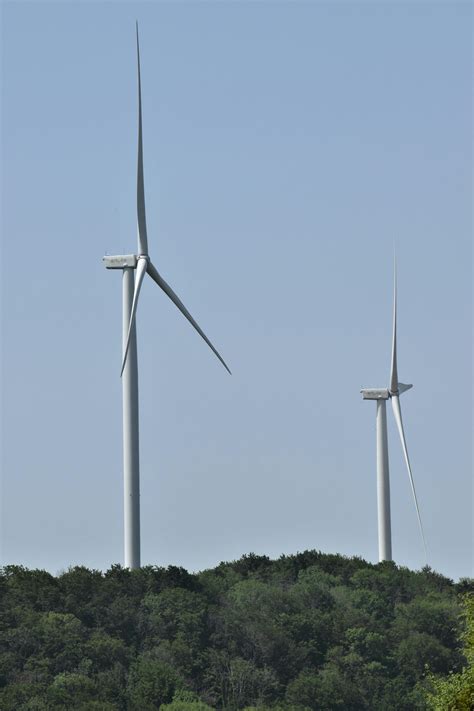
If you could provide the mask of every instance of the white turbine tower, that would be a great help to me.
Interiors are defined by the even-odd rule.
[[[121,269],[123,273],[123,338],[122,342],[123,356],[122,362],[123,432],[124,504],[124,557],[125,567],[135,569],[140,567],[140,517],[139,494],[139,426],[138,381],[136,326],[136,313],[139,294],[145,274],[149,275],[178,308],[208,345],[230,374],[230,369],[175,293],[159,273],[150,260],[148,249],[145,208],[143,161],[141,88],[138,24],[136,30],[138,74],[138,158],[137,183],[138,254],[111,256],[105,256],[103,260],[107,269]]]
[[[399,398],[401,394],[413,387],[411,384],[403,384],[398,380],[397,359],[397,300],[396,267],[394,265],[394,291],[392,351],[390,381],[389,388],[369,389],[365,388],[361,390],[364,400],[375,400],[377,404],[376,415],[376,443],[377,477],[378,529],[379,561],[392,560],[390,497],[388,443],[387,430],[386,401],[390,399],[401,442],[410,482],[425,554],[427,556],[425,539],[410,462],[407,449],[403,425]]]

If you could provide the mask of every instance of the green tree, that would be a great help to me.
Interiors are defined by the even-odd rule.
[[[428,634],[415,631],[409,633],[407,637],[400,642],[396,648],[394,655],[400,670],[406,678],[410,679],[413,684],[424,676],[427,667],[436,673],[448,673],[452,656],[450,650],[445,647],[434,637]]]
[[[292,674],[293,667],[299,668],[306,650],[300,650],[289,629],[288,623],[294,610],[294,604],[288,592],[277,586],[252,579],[246,579],[234,585],[224,598],[217,616],[217,634],[215,638],[221,646],[225,646],[232,657],[245,659],[250,661],[260,668],[267,667],[274,669],[280,681],[284,683]]]
[[[162,704],[159,711],[214,711],[214,709],[201,701],[195,693],[187,690],[178,690],[173,697],[173,701],[169,704]]]
[[[106,633],[101,630],[95,630],[87,641],[82,645],[82,649],[84,657],[91,660],[92,672],[99,672],[109,669],[114,666],[117,662],[124,666],[128,666],[131,653],[123,641]]]
[[[139,619],[144,649],[154,649],[156,655],[176,668],[183,676],[192,678],[198,676],[204,667],[203,652],[207,645],[207,604],[205,598],[198,593],[182,588],[167,588],[158,594],[150,593],[145,596],[142,602]]]
[[[97,695],[97,690],[93,680],[83,674],[67,672],[56,675],[52,684],[48,687],[46,697],[48,702],[53,709],[63,709],[66,711],[79,709],[85,705],[94,702]]]
[[[303,671],[288,685],[286,693],[286,701],[291,705],[299,709],[307,709],[311,710],[320,708],[321,685],[318,674],[310,671]]]
[[[128,680],[127,694],[129,711],[158,711],[161,704],[169,703],[178,687],[182,686],[182,681],[171,666],[146,654],[138,656],[131,668]]]
[[[406,604],[400,604],[396,606],[393,630],[400,640],[404,639],[410,633],[415,631],[428,634],[435,638],[444,646],[454,649],[457,643],[457,636],[459,629],[459,620],[460,608],[459,603],[454,596],[448,596],[432,591],[427,594],[416,597]]]
[[[245,705],[252,704],[263,704],[272,700],[277,696],[279,685],[274,671],[269,667],[258,668],[254,662],[238,657],[230,658],[226,652],[214,652],[209,655],[209,666],[206,677],[206,687],[219,704],[229,709],[238,709]]]
[[[465,595],[463,615],[465,629],[461,635],[462,648],[466,661],[466,666],[458,673],[452,673],[444,677],[437,677],[431,674],[428,680],[429,685],[426,694],[428,706],[433,711],[471,711],[474,707],[474,594]]]
[[[73,671],[83,658],[83,644],[87,635],[87,630],[74,615],[56,612],[46,612],[40,618],[37,628],[40,638],[42,655],[52,661],[51,670],[55,674],[65,671]]]

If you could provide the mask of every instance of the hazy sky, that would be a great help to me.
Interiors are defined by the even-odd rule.
[[[393,242],[399,265],[399,376],[415,386],[401,399],[405,428],[432,567],[453,578],[472,575],[472,139],[472,10],[469,2],[349,2],[2,3],[2,561],[58,571],[76,563],[103,569],[122,560],[121,361],[121,277],[103,268],[102,255],[136,251],[136,179],[137,101],[135,18],[140,22],[145,178],[149,248],[153,260],[230,365],[231,376],[151,279],[142,288],[138,322],[140,378],[142,562],[201,569],[252,551],[274,557],[308,548],[377,560],[375,404],[361,400],[360,387],[388,386],[391,339]],[[394,560],[419,569],[425,561],[407,474],[390,410],[389,425]]]

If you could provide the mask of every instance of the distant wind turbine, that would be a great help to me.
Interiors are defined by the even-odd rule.
[[[138,29],[137,22],[136,31],[138,75],[138,155],[137,188],[138,254],[106,256],[102,259],[107,269],[121,269],[123,273],[123,313],[122,366],[121,370],[123,403],[123,457],[124,479],[124,557],[125,567],[135,569],[140,567],[140,516],[139,493],[139,425],[136,314],[139,294],[144,277],[147,273],[173,302],[208,345],[230,374],[230,369],[175,293],[159,273],[149,258],[145,209],[142,125],[141,81]]]
[[[398,381],[397,356],[397,292],[396,265],[394,265],[394,289],[393,322],[392,355],[391,361],[390,384],[389,388],[381,389],[369,389],[365,388],[361,390],[364,400],[375,400],[377,404],[376,415],[376,443],[377,477],[378,529],[379,561],[392,560],[391,520],[388,447],[386,405],[386,401],[390,399],[401,442],[408,473],[422,539],[426,558],[427,554],[426,544],[414,482],[406,444],[399,399],[401,394],[413,387],[411,384],[404,384]]]

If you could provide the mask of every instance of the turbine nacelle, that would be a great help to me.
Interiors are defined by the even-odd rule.
[[[103,257],[104,266],[108,269],[119,269],[130,268],[135,269],[137,265],[137,261],[138,259],[137,255],[131,254],[127,255],[119,255],[111,256],[107,255]]]
[[[387,388],[383,389],[365,388],[360,391],[362,394],[364,400],[388,400],[390,396],[389,390]]]
[[[393,392],[387,388],[364,388],[360,391],[363,396],[363,400],[387,400],[394,396],[402,394],[414,386],[412,384],[408,384],[398,383],[398,388],[397,392]]]

